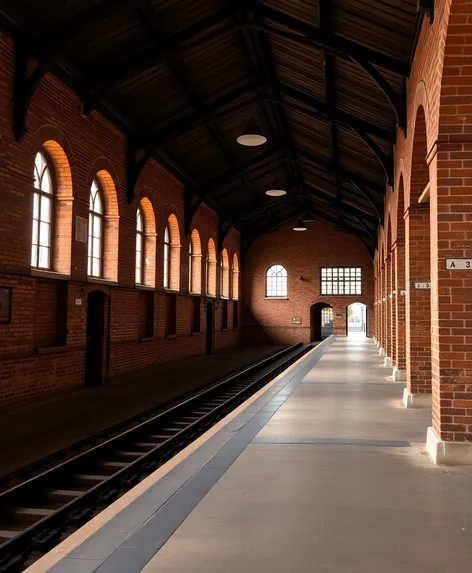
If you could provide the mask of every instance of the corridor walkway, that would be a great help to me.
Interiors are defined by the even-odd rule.
[[[472,469],[433,466],[423,447],[431,412],[401,408],[403,385],[390,381],[371,340],[358,337],[327,340],[198,449],[162,480],[158,481],[52,569],[52,573],[78,572],[121,573],[239,573],[246,571],[262,573],[458,573],[470,570],[472,559]]]

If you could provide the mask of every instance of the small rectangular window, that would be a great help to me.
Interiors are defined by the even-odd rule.
[[[362,294],[362,271],[360,267],[353,268],[351,267],[336,267],[332,268],[321,268],[321,295],[332,296],[349,296]]]

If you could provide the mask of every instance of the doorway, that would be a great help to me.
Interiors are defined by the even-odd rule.
[[[207,302],[206,305],[206,354],[209,355],[214,354],[214,306],[212,302]]]
[[[85,380],[86,386],[96,386],[103,383],[105,373],[107,348],[106,341],[106,330],[105,326],[108,319],[107,315],[108,301],[107,295],[100,291],[93,291],[88,296],[87,309],[86,359]]]
[[[323,340],[333,334],[333,309],[329,304],[321,302],[312,305],[310,309],[310,342],[318,342]]]
[[[353,303],[347,307],[346,318],[347,323],[346,327],[348,336],[352,336],[363,337],[367,336],[367,306],[362,303]]]

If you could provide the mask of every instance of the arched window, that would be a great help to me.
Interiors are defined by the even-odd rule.
[[[192,245],[192,241],[190,241],[189,244],[189,271],[188,269],[189,275],[189,291],[192,292],[192,285],[193,265],[193,260]]]
[[[102,194],[99,186],[95,178],[91,185],[89,201],[89,214],[88,237],[88,275],[94,277],[102,277],[103,273],[103,235],[104,207]]]
[[[266,275],[266,297],[269,298],[273,297],[274,298],[287,297],[287,271],[283,266],[279,265],[273,265],[267,270]]]
[[[136,255],[135,276],[135,280],[136,284],[144,284],[144,269],[145,247],[144,220],[142,211],[139,206],[136,213]]]
[[[229,259],[227,251],[225,247],[222,252],[221,259],[221,296],[224,298],[229,298]]]
[[[170,282],[170,239],[168,227],[166,225],[164,236],[164,254],[163,277],[163,282],[164,288],[169,288]]]
[[[233,300],[239,300],[239,260],[236,252],[233,256],[232,273],[232,296]]]
[[[53,224],[53,187],[48,163],[43,153],[39,152],[35,156],[34,173],[33,218],[32,227],[32,239],[31,266],[36,268],[51,269],[52,226]]]
[[[190,239],[189,248],[189,289],[191,293],[197,294],[201,294],[202,282],[202,253],[200,236],[197,229],[193,229]]]
[[[208,249],[206,267],[206,291],[208,295],[212,296],[216,296],[216,281],[217,269],[216,250],[214,241],[210,238],[208,242]]]

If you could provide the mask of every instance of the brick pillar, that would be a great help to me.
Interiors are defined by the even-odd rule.
[[[396,331],[397,327],[396,318],[396,274],[395,270],[396,258],[396,243],[392,244],[391,261],[390,269],[391,277],[391,286],[389,296],[391,297],[390,301],[390,305],[391,311],[389,320],[390,320],[391,357],[392,361],[392,365],[395,365],[397,361],[396,350],[396,342],[397,336]]]
[[[426,405],[429,399],[424,396],[419,397],[415,395],[430,395],[431,388],[431,290],[415,289],[415,282],[430,282],[430,220],[429,205],[417,204],[413,203],[405,214],[406,242],[406,346],[407,393],[405,397],[405,405],[413,406],[416,398],[416,405]]]
[[[378,282],[379,284],[378,275],[378,271],[376,268],[375,272],[374,283],[374,335],[376,344],[379,344],[379,330],[378,326],[379,324],[379,320],[378,291]]]
[[[386,343],[385,351],[386,355],[385,366],[392,366],[392,300],[391,296],[392,286],[392,276],[391,272],[392,266],[392,253],[388,252],[385,265],[386,279]]]
[[[386,351],[387,341],[387,294],[387,275],[386,262],[384,261],[381,268],[382,282],[381,297],[382,319],[382,340],[381,347],[383,351],[381,355],[385,355]]]
[[[405,255],[404,236],[402,236],[402,241],[397,240],[395,252],[395,283],[396,293],[394,301],[395,305],[396,333],[396,341],[395,364],[394,375],[395,379],[400,380],[406,379],[406,333],[405,322],[406,324],[405,294],[401,295],[401,291],[406,291],[405,274]]]
[[[472,176],[472,145],[468,144],[440,145],[437,157],[437,196],[431,198],[432,230],[432,343],[433,422],[434,438],[445,442],[437,453],[444,456],[438,463],[472,462],[472,446],[464,447],[463,443],[472,443],[472,262],[470,270],[446,270],[446,258],[472,258],[472,190],[466,178]],[[462,444],[448,444],[450,442],[462,442]],[[428,450],[430,440],[432,436],[428,435]]]

